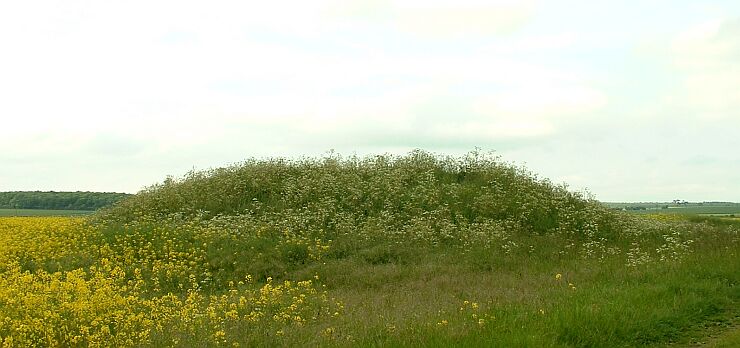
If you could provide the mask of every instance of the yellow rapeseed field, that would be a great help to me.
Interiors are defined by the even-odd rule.
[[[191,251],[176,245],[182,241],[170,235],[173,229],[145,229],[140,226],[127,226],[127,234],[108,236],[101,227],[90,224],[83,218],[55,217],[0,217],[0,342],[3,347],[58,346],[83,346],[186,345],[196,337],[197,341],[232,345],[237,339],[243,341],[250,329],[256,333],[266,328],[288,331],[292,325],[300,326],[320,315],[333,315],[338,308],[311,280],[291,282],[256,284],[250,275],[231,281],[224,291],[207,291],[200,285],[207,280],[208,273],[202,265],[203,250],[189,245]],[[168,288],[177,291],[163,291],[161,281],[171,282]],[[150,240],[164,240],[161,245],[153,246]],[[208,242],[196,241],[200,245],[208,246]]]

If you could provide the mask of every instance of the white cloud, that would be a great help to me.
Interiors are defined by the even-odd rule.
[[[680,99],[690,107],[701,119],[738,121],[737,110],[740,110],[740,68],[738,68],[738,59],[740,59],[740,19],[724,19],[707,21],[694,26],[679,34],[674,40],[672,46],[673,63],[676,69],[683,74],[683,93]]]
[[[194,141],[206,142],[209,136],[219,136],[216,123],[245,121],[276,124],[283,122],[309,130],[318,127],[346,127],[366,116],[379,122],[396,123],[415,116],[407,113],[420,99],[428,98],[431,89],[443,90],[455,85],[475,81],[501,84],[503,89],[513,84],[529,89],[546,83],[557,90],[560,82],[577,78],[557,70],[500,58],[496,52],[481,52],[473,57],[463,52],[431,56],[421,53],[360,56],[349,53],[328,54],[290,45],[251,40],[247,34],[274,31],[300,40],[333,26],[324,22],[326,9],[321,6],[228,2],[219,2],[205,7],[195,2],[120,3],[110,4],[97,2],[74,6],[57,2],[41,11],[30,5],[5,8],[3,19],[24,18],[4,22],[0,38],[14,54],[0,57],[0,70],[4,77],[0,90],[8,99],[3,111],[16,117],[10,128],[19,133],[62,132],[80,137],[97,132],[130,132],[153,137],[162,136],[161,129],[172,129],[167,142]],[[531,7],[531,3],[507,1],[427,2],[402,1],[388,4],[400,26],[423,27],[417,20],[441,17],[430,26],[455,33],[472,25],[499,26],[497,16],[489,17],[491,10],[508,18],[511,11],[520,12]],[[383,76],[388,76],[375,87],[384,90],[370,97],[342,96],[344,90],[360,87]],[[531,100],[503,95],[505,110],[517,103],[531,104]],[[226,92],[214,88],[225,81],[239,81],[234,91]],[[166,39],[182,32],[187,41]],[[208,122],[200,122],[204,114],[211,114]],[[271,85],[279,86],[271,91],[260,90]]]
[[[545,119],[594,112],[607,104],[607,98],[605,94],[595,89],[584,86],[560,84],[552,85],[533,84],[517,88],[513,88],[493,96],[479,101],[474,107],[477,112],[485,114],[499,114],[510,115],[520,118],[541,118]]]
[[[473,6],[465,6],[464,2],[446,3],[431,7],[427,2],[420,3],[416,2],[409,6],[398,7],[395,18],[395,23],[400,30],[427,37],[435,38],[458,37],[469,35],[486,35],[510,32],[518,28],[530,18],[532,12],[532,8],[529,2],[524,1],[519,3],[508,3],[483,6],[478,2]]]
[[[480,119],[472,121],[464,121],[447,124],[440,124],[432,127],[434,134],[444,137],[451,137],[481,139],[487,138],[492,139],[523,138],[537,137],[554,133],[555,129],[552,123],[539,120],[515,119],[507,119],[491,120]]]
[[[532,17],[535,7],[535,2],[528,0],[513,1],[507,0],[482,1],[476,0],[428,0],[424,1],[412,0],[382,1],[363,1],[335,1],[327,12],[333,17],[346,17],[386,24],[398,32],[405,33],[428,39],[458,39],[473,36],[487,36],[493,34],[509,33],[519,28]]]

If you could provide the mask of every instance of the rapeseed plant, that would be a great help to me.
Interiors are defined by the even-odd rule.
[[[37,218],[0,218],[0,238],[4,242],[0,248],[0,340],[7,347],[84,345],[89,346],[131,346],[151,343],[154,338],[178,331],[189,336],[209,327],[215,343],[228,343],[230,338],[227,330],[231,323],[243,320],[262,326],[272,323],[301,325],[334,312],[342,305],[329,300],[325,293],[317,289],[312,280],[275,283],[270,279],[262,286],[254,284],[249,274],[238,288],[232,279],[226,294],[208,294],[197,279],[210,276],[207,269],[194,268],[182,260],[203,261],[203,250],[194,247],[202,243],[183,244],[175,230],[158,228],[148,229],[136,224],[127,227],[127,234],[114,237],[109,243],[95,244],[105,237],[80,218]],[[82,258],[81,253],[94,256],[87,265],[67,263],[66,259],[75,256]],[[162,283],[175,281],[184,280],[179,284],[180,295],[162,289]],[[181,338],[174,336],[168,344],[177,344]],[[155,238],[146,242],[144,236]]]

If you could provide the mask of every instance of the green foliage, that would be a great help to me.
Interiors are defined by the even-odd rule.
[[[231,340],[250,346],[560,346],[572,347],[650,345],[688,341],[702,325],[738,315],[740,254],[740,223],[711,219],[690,219],[675,215],[631,215],[619,212],[486,154],[473,152],[458,158],[436,156],[419,150],[405,156],[341,157],[333,155],[319,159],[248,161],[231,167],[191,173],[180,179],[171,178],[96,214],[93,221],[99,234],[91,241],[109,261],[124,266],[127,275],[139,270],[147,283],[142,285],[151,296],[184,296],[193,288],[218,297],[229,293],[231,284],[249,277],[258,283],[312,279],[346,307],[329,316],[319,316],[300,326],[266,325],[257,332],[249,322],[235,321],[226,331]],[[169,335],[165,329],[153,345],[167,345],[176,340],[192,346],[214,345],[209,335]]]
[[[472,152],[460,158],[437,156],[418,150],[404,156],[377,156],[361,159],[356,157],[344,158],[334,155],[320,159],[288,160],[284,159],[250,160],[234,166],[201,172],[191,172],[181,179],[170,178],[107,210],[104,215],[108,218],[123,221],[130,221],[142,215],[166,216],[174,213],[207,218],[223,215],[248,215],[263,221],[281,221],[284,228],[314,230],[321,229],[335,235],[373,226],[402,233],[412,229],[423,229],[434,235],[437,243],[458,242],[458,238],[450,234],[455,229],[473,230],[494,224],[540,234],[566,230],[577,232],[590,228],[594,233],[608,235],[614,233],[615,216],[596,201],[585,199],[581,194],[569,192],[566,188],[538,178],[524,169],[500,162],[495,156]]]
[[[38,191],[28,192],[19,191],[17,192],[0,192],[0,209],[33,209],[56,210],[71,210],[90,211],[111,205],[129,196],[128,194],[120,193],[80,192],[42,192]]]

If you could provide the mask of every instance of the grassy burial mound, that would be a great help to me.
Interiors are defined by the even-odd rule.
[[[499,162],[495,157],[473,152],[462,158],[440,158],[420,150],[403,157],[383,156],[343,159],[330,157],[321,159],[249,161],[238,165],[202,172],[192,172],[177,180],[171,178],[147,189],[104,213],[106,220],[133,221],[142,216],[159,217],[177,216],[182,218],[208,220],[232,217],[276,231],[305,234],[324,239],[373,240],[384,243],[391,240],[408,241],[431,245],[453,245],[491,242],[490,237],[514,232],[534,235],[571,234],[575,237],[617,237],[621,230],[620,217],[610,212],[599,203],[545,180],[540,179],[523,169]]]
[[[618,212],[489,155],[473,152],[461,157],[443,157],[416,150],[405,156],[252,160],[232,166],[170,178],[84,220],[0,220],[4,249],[0,256],[3,285],[0,295],[0,313],[8,318],[0,328],[0,340],[9,338],[24,345],[53,341],[63,345],[262,346],[605,346],[687,343],[731,326],[740,312],[738,284],[740,266],[738,224],[710,219],[695,223],[678,216],[632,216]],[[12,301],[22,287],[36,305],[20,307]],[[47,323],[29,330],[33,322]]]

